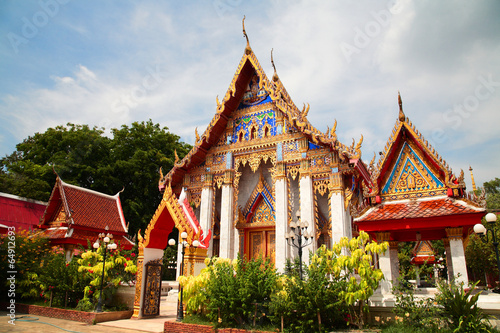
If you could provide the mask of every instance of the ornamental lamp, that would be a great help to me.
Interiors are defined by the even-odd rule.
[[[474,225],[473,229],[476,234],[480,236],[484,236],[486,232],[486,229],[484,225],[480,223]]]

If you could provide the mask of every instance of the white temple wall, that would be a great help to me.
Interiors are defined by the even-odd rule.
[[[239,180],[238,193],[238,207],[244,208],[253,191],[259,180],[259,171],[253,172],[248,164],[240,167],[242,174]]]

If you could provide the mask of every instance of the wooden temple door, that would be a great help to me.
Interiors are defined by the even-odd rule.
[[[247,230],[248,249],[247,253],[248,255],[248,259],[256,259],[263,256],[265,258],[270,258],[273,263],[275,263],[275,233],[274,229],[269,229],[265,230]]]

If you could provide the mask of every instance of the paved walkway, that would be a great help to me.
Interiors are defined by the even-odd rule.
[[[101,323],[92,325],[68,320],[24,314],[18,314],[14,325],[8,323],[9,319],[6,311],[0,311],[0,332],[53,333],[62,333],[66,332],[81,333],[122,333],[145,332],[163,333],[164,321],[172,321],[176,320],[177,312],[177,297],[171,297],[167,300],[167,296],[161,296],[160,316],[155,318],[138,320],[130,319],[126,319]]]
[[[123,328],[135,330],[139,331],[152,332],[158,333],[163,332],[164,328],[164,321],[175,321],[177,316],[177,297],[175,294],[169,297],[165,296],[161,296],[160,316],[155,318],[147,319],[133,320],[135,319],[126,319],[120,320],[101,323],[96,325],[115,329],[116,328]],[[116,332],[114,331],[106,331],[109,332]]]

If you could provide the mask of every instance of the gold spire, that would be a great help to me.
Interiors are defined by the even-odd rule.
[[[472,170],[473,171],[472,167],[470,165],[469,169],[471,176],[473,191],[475,192],[477,190],[473,174]]]
[[[273,59],[273,49],[272,47],[271,54],[271,62],[273,69],[274,67],[273,81],[277,81],[278,79],[278,77],[275,65]]]
[[[244,24],[245,19],[245,15],[242,21],[243,30],[243,34],[246,39],[247,43],[246,49],[245,50],[248,55],[251,51],[251,50],[249,42],[249,39],[246,32]]]
[[[406,118],[404,112],[403,113],[402,101],[401,96],[399,90],[398,92],[398,96],[399,112],[399,120],[402,122],[404,122]]]

